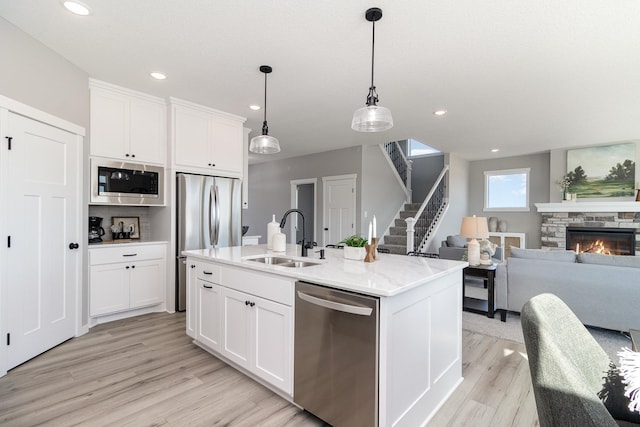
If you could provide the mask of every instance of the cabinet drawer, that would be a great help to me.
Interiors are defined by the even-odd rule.
[[[220,270],[220,266],[216,264],[201,262],[194,262],[196,270],[196,278],[209,282],[220,284],[221,275]]]
[[[166,245],[143,245],[139,246],[114,247],[96,248],[89,249],[89,261],[90,265],[94,265],[114,263],[155,259],[160,259],[165,257],[166,249]]]
[[[292,300],[294,280],[265,273],[259,273],[240,269],[226,267],[221,267],[221,284],[226,287],[250,294],[262,297],[266,299],[284,304],[288,306],[292,306]]]

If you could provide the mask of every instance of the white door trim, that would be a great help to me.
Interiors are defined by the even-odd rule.
[[[323,241],[322,245],[324,246],[327,245],[325,228],[327,228],[326,220],[327,200],[326,196],[328,183],[331,181],[350,179],[353,181],[353,195],[352,199],[353,203],[352,207],[353,211],[353,219],[354,229],[357,229],[356,224],[356,205],[357,191],[356,186],[357,174],[347,174],[343,175],[330,176],[322,177],[323,185],[323,218],[322,222],[323,234]]]
[[[291,203],[290,204],[291,208],[297,208],[298,203],[297,198],[297,186],[303,184],[313,184],[314,186],[313,196],[314,204],[313,216],[314,220],[314,224],[312,225],[313,231],[313,241],[317,241],[316,238],[316,229],[315,222],[317,222],[317,178],[308,178],[306,179],[299,179],[290,181],[291,194],[290,199]],[[296,232],[295,227],[297,223],[297,218],[296,221],[291,221],[290,228],[290,243],[295,244]]]

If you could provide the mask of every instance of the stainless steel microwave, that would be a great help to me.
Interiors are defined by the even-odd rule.
[[[147,205],[164,205],[164,168],[162,167],[98,159],[91,159],[91,193],[90,200],[92,204]]]

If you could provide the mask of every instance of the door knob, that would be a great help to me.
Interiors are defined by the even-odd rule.
[[[74,242],[73,242],[69,244],[69,249],[77,249],[79,248],[79,244]]]

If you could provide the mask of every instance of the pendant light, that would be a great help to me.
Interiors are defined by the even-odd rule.
[[[353,130],[361,132],[378,132],[393,128],[393,121],[391,113],[388,108],[377,105],[378,97],[374,83],[374,58],[375,36],[375,22],[382,18],[382,10],[379,8],[371,8],[366,11],[365,16],[366,20],[372,23],[373,28],[372,47],[371,84],[366,102],[366,106],[355,111],[353,117],[351,126]]]
[[[253,153],[264,154],[274,154],[280,152],[280,147],[278,139],[268,135],[268,127],[266,115],[267,109],[267,74],[272,73],[272,67],[263,64],[259,69],[265,76],[265,90],[264,113],[264,119],[262,129],[262,134],[259,136],[253,137],[250,142],[249,151]]]

